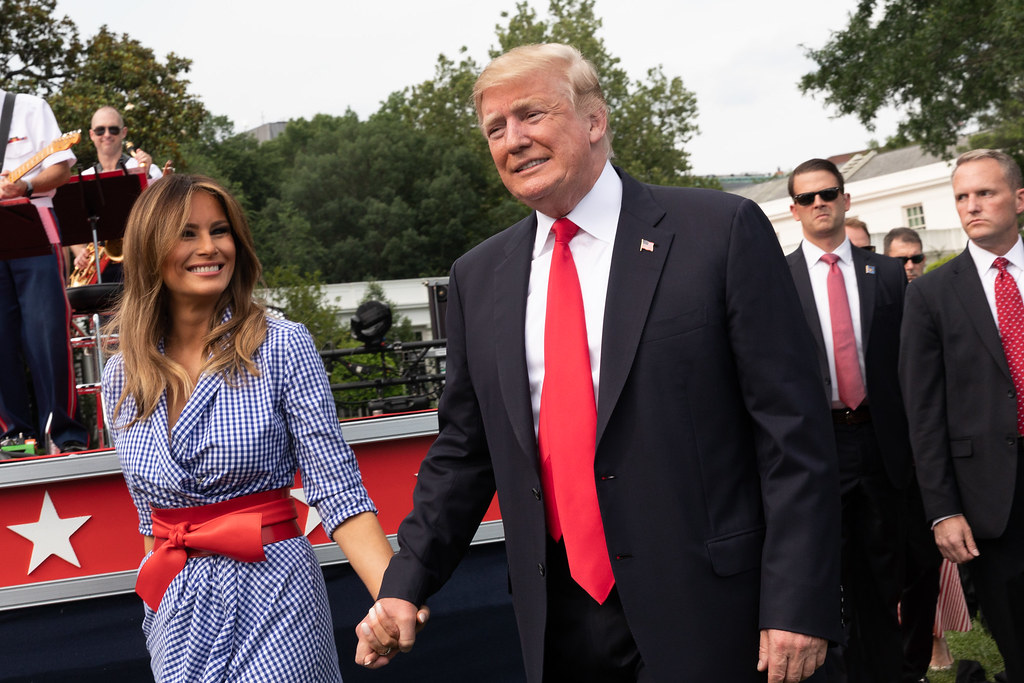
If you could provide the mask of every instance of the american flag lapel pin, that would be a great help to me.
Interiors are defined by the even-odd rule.
[[[871,275],[875,274],[876,270],[874,266],[872,265],[865,265],[865,273]]]
[[[653,242],[646,239],[642,239],[640,245],[640,251],[645,251],[653,253],[655,245]]]

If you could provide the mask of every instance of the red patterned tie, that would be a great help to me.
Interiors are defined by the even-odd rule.
[[[830,268],[827,278],[827,286],[839,399],[847,408],[855,409],[863,402],[866,392],[858,358],[856,341],[844,278],[838,264],[839,257],[831,252],[821,256],[821,260],[829,264]]]
[[[1006,269],[1009,263],[1006,258],[1000,257],[995,259],[993,265],[998,271],[995,282],[995,296],[1000,336],[1015,388],[1017,400],[1017,422],[1018,434],[1024,434],[1024,307],[1018,286],[1013,277]]]
[[[556,541],[563,537],[571,575],[576,582],[600,604],[605,601],[614,583],[596,491],[594,464],[596,433],[596,408],[582,294],[569,242],[580,228],[567,219],[561,218],[554,223],[555,238],[547,294],[544,351],[545,367],[539,419],[539,445],[546,514],[549,532]]]

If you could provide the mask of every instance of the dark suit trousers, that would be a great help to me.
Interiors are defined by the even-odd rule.
[[[980,608],[1003,657],[1009,683],[1024,683],[1024,450],[1019,444],[1015,495],[1010,517],[1004,533],[996,539],[976,539],[980,555],[969,563]]]
[[[625,618],[617,588],[613,588],[607,600],[599,605],[571,577],[563,544],[548,537],[547,581],[548,585],[548,616],[545,639],[544,682],[640,683],[650,679],[644,675],[643,663]]]
[[[903,581],[903,560],[906,528],[905,519],[904,492],[894,487],[887,476],[872,423],[834,426],[839,459],[842,500],[842,574],[844,613],[847,643],[830,649],[825,663],[829,681],[860,683],[896,683],[900,681],[903,657],[901,632],[897,612]]]
[[[900,624],[903,637],[904,662],[903,667],[903,682],[916,683],[926,676],[932,655],[933,629],[938,596],[942,558],[934,541],[934,535],[926,518],[920,492],[916,479],[912,479],[906,490],[905,500],[907,517],[906,564],[904,585],[900,603]]]

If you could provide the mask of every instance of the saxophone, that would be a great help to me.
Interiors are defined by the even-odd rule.
[[[82,268],[75,268],[69,277],[68,288],[97,283],[97,260],[99,264],[99,272],[103,272],[109,262],[120,263],[123,259],[123,243],[121,238],[106,241],[99,249],[99,259],[97,259],[93,243],[87,243],[86,248],[86,253],[89,259],[88,264]]]

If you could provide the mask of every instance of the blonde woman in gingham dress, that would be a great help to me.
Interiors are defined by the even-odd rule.
[[[210,178],[172,174],[152,184],[135,204],[125,234],[125,293],[113,325],[120,336],[120,350],[103,372],[103,402],[112,413],[113,436],[129,491],[137,507],[148,554],[141,567],[137,589],[146,603],[143,627],[156,681],[337,681],[341,678],[322,573],[309,543],[296,526],[289,490],[300,467],[306,496],[373,596],[392,553],[361,480],[356,460],[343,439],[322,364],[308,332],[299,324],[269,319],[251,296],[261,274],[250,231],[238,203]]]

